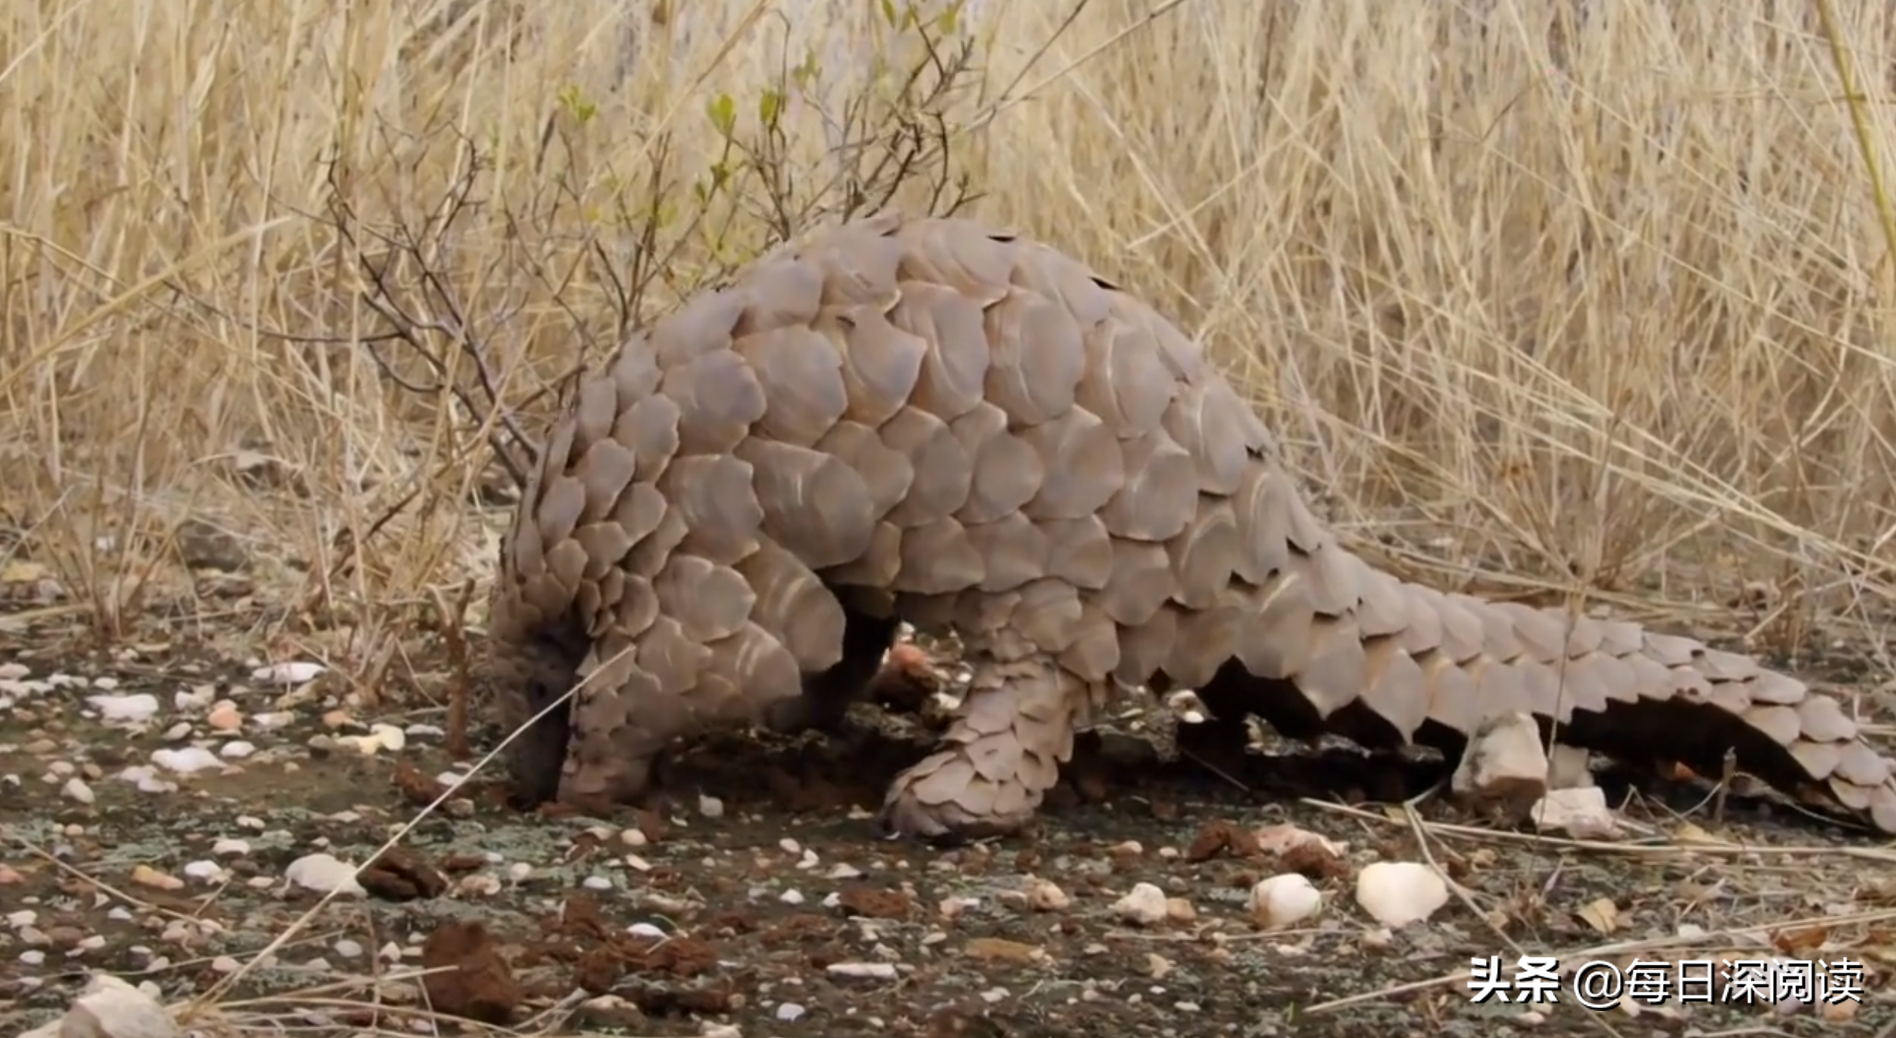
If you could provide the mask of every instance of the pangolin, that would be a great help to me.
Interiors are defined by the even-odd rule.
[[[892,780],[880,817],[886,830],[922,836],[1005,833],[1027,822],[1072,752],[1075,734],[1116,685],[1196,689],[1214,712],[1251,712],[1291,735],[1338,733],[1368,746],[1431,745],[1454,753],[1483,719],[1521,710],[1560,727],[1566,741],[1613,755],[1656,755],[1717,771],[1729,751],[1748,772],[1887,831],[1896,831],[1896,781],[1837,701],[1752,659],[1635,625],[1432,590],[1378,570],[1347,550],[1306,505],[1263,422],[1183,332],[1152,308],[1058,250],[974,220],[881,214],[827,229],[775,249],[629,338],[554,422],[501,548],[485,645],[473,678],[510,732],[537,717],[507,748],[509,768],[524,799],[600,807],[640,800],[667,745],[717,725],[762,724],[786,731],[832,724],[876,672],[899,621],[959,634],[973,681],[936,749]]]

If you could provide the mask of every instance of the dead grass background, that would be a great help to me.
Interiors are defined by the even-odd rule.
[[[983,195],[969,210],[1077,253],[1199,334],[1249,389],[1329,515],[1387,565],[1444,585],[1593,596],[1654,615],[1739,611],[1763,648],[1786,648],[1841,623],[1876,634],[1896,494],[1892,245],[1879,214],[1877,169],[1896,162],[1896,9],[1875,0],[1834,0],[1833,41],[1810,0],[1473,0],[1449,4],[1367,0],[1077,0],[922,8],[925,23],[972,45],[976,65],[931,109],[953,128],[953,162]],[[331,218],[338,201],[369,222],[424,222],[480,152],[482,205],[430,249],[437,270],[458,288],[516,405],[579,357],[611,348],[618,291],[604,273],[662,238],[669,258],[642,309],[646,316],[763,241],[747,197],[697,200],[723,148],[708,108],[728,94],[738,123],[756,125],[765,96],[798,82],[779,115],[805,197],[837,166],[838,114],[868,96],[898,107],[919,47],[906,2],[386,0],[110,4],[89,0],[21,0],[0,13],[0,509],[17,534],[0,553],[49,566],[99,633],[123,638],[154,606],[180,522],[211,521],[288,565],[286,611],[200,611],[373,680],[466,580],[485,578],[496,518],[472,504],[485,467],[479,419],[445,397],[401,390],[373,361],[357,249]]]

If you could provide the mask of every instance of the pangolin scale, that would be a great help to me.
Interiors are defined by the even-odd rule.
[[[1654,754],[1716,770],[1726,754],[1781,789],[1819,798],[1886,832],[1896,831],[1896,781],[1837,701],[1746,657],[1624,623],[1439,592],[1381,572],[1347,551],[1306,506],[1263,423],[1185,335],[1159,313],[1055,249],[977,222],[880,214],[779,247],[630,338],[554,423],[504,542],[476,684],[510,732],[578,685],[572,699],[517,736],[505,756],[525,798],[602,806],[639,799],[664,746],[717,725],[763,723],[783,730],[831,723],[876,671],[898,621],[959,633],[974,680],[938,748],[892,782],[881,818],[890,829],[920,835],[1011,831],[1029,819],[1112,684],[1197,690],[1215,712],[1252,712],[1292,735],[1336,732],[1373,747],[1418,743],[1455,751],[1483,719],[1518,710],[1560,723],[1566,741],[1613,755]]]

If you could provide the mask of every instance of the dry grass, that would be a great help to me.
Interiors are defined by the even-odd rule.
[[[1874,618],[1896,491],[1894,277],[1871,164],[1896,161],[1887,71],[1896,67],[1896,12],[1873,0],[1836,0],[1834,51],[1817,5],[1696,0],[1473,0],[1457,4],[1080,1],[986,6],[956,23],[978,63],[926,109],[953,127],[951,162],[984,194],[970,210],[1071,250],[1174,315],[1242,375],[1338,525],[1375,535],[1382,558],[1426,579],[1574,590],[1674,609],[1770,582],[1756,626],[1785,646],[1817,624]],[[445,280],[516,406],[580,357],[605,351],[629,308],[647,315],[767,241],[769,196],[795,197],[795,226],[837,207],[836,171],[867,160],[834,150],[844,115],[915,116],[902,76],[923,59],[918,31],[879,28],[878,3],[832,0],[827,20],[792,4],[367,0],[346,5],[185,0],[136,8],[72,0],[28,0],[0,11],[0,284],[5,285],[1,507],[25,533],[18,551],[56,564],[102,634],[121,636],[156,594],[147,580],[182,519],[209,519],[306,562],[296,608],[262,632],[372,679],[492,555],[471,498],[483,475],[485,418],[436,393],[401,390],[374,359],[403,355],[363,296],[362,257],[388,253],[364,228],[421,227],[481,157],[477,207],[415,248]],[[743,176],[700,203],[725,144],[706,107],[728,93],[740,132],[758,140],[758,105],[783,89],[781,167],[800,172],[790,188]],[[1869,95],[1853,122],[1843,71]],[[619,278],[646,256],[644,293]]]

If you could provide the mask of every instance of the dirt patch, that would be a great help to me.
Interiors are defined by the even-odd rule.
[[[91,969],[153,984],[172,1003],[205,997],[229,1018],[339,1030],[424,1027],[430,1013],[467,1018],[443,1030],[498,1024],[652,1035],[951,1035],[1056,1035],[1487,1034],[1509,1022],[1542,1034],[1712,1032],[1769,1025],[1783,1033],[1876,1034],[1896,1017],[1886,986],[1891,862],[1873,843],[1762,797],[1730,797],[1721,822],[1705,816],[1705,790],[1608,774],[1610,795],[1656,835],[1643,843],[1588,847],[1495,830],[1428,799],[1413,814],[1371,804],[1424,793],[1445,765],[1335,749],[1161,765],[1114,739],[1093,739],[1031,833],[949,849],[877,838],[870,819],[887,779],[923,751],[913,723],[863,708],[837,737],[714,736],[665,770],[672,801],[662,809],[603,818],[510,808],[503,786],[477,774],[385,848],[446,786],[437,777],[453,770],[433,714],[344,719],[327,692],[285,709],[286,692],[256,687],[248,664],[176,651],[134,662],[22,647],[10,657],[33,674],[70,677],[0,714],[0,775],[6,775],[7,835],[0,871],[0,1021],[18,1030],[58,1015]],[[1474,957],[1685,958],[1743,950],[1865,963],[1864,1003],[1841,1023],[1718,1002],[1665,1013],[1471,1003],[1466,974]],[[1466,894],[1423,923],[1388,933],[1352,899],[1355,871],[1377,860],[1435,861]],[[1261,932],[1246,907],[1252,884],[1282,871],[1307,874],[1325,896],[1322,911],[1290,931]],[[245,968],[321,898],[284,880],[291,862],[319,851],[359,865],[361,893],[334,898],[255,965]],[[246,713],[289,715],[276,729],[214,732],[177,697],[205,685]],[[143,789],[123,776],[165,750],[192,746],[220,754],[218,768],[168,778],[177,789]],[[88,701],[102,690],[158,698],[160,714],[138,732],[103,724]],[[1174,907],[1160,923],[1134,926],[1114,906],[1138,883],[1158,886]],[[1347,845],[1343,859],[1259,841],[1259,829],[1288,823]],[[400,751],[361,752],[370,720],[408,733]],[[1742,849],[1680,843],[1682,831],[1744,844]],[[221,756],[237,741],[256,744],[242,757]]]

